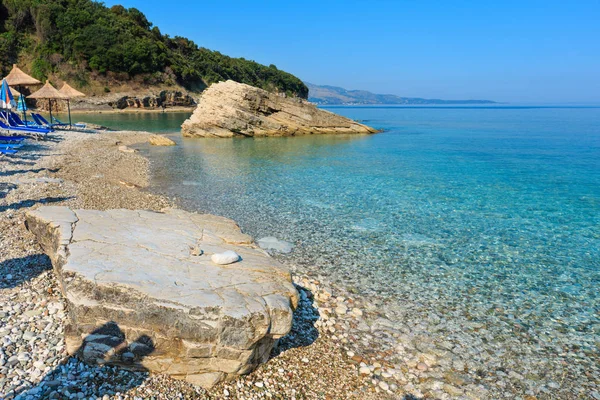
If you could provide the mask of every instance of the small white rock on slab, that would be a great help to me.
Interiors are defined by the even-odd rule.
[[[226,265],[235,263],[239,261],[240,257],[236,252],[232,251],[224,251],[226,252],[213,254],[210,259],[216,264],[221,265]]]

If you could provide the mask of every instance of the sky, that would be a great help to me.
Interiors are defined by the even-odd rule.
[[[382,0],[360,1],[346,0],[260,1],[220,1],[113,0],[104,2],[108,7],[116,4],[140,9],[165,34],[188,37],[199,45],[230,56],[246,58],[290,72],[307,82],[409,97],[452,99],[487,99],[506,102],[537,103],[600,103],[600,0],[542,1],[529,0],[477,1]]]

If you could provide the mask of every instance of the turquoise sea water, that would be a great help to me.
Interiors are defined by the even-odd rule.
[[[186,112],[167,112],[163,113],[157,112],[143,112],[135,113],[131,112],[119,113],[112,113],[72,113],[72,119],[73,123],[82,121],[108,127],[112,129],[125,130],[144,130],[159,133],[175,132],[179,130],[182,123],[192,113]],[[68,114],[58,114],[59,121],[68,123]]]
[[[180,147],[143,149],[152,159],[154,190],[177,197],[184,207],[229,216],[255,237],[274,236],[296,244],[295,252],[280,259],[343,284],[359,295],[385,297],[385,316],[440,340],[463,341],[464,353],[490,370],[511,368],[534,382],[553,382],[568,393],[579,396],[598,384],[600,329],[600,108],[500,107],[337,107],[330,110],[385,130],[382,134],[366,136],[337,136],[249,139],[183,139],[173,134]],[[466,329],[474,322],[478,329]]]

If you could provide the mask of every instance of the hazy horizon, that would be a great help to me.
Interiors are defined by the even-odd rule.
[[[366,90],[374,93],[413,97],[448,99],[482,99],[514,103],[600,103],[600,17],[600,3],[593,1],[582,1],[572,4],[556,1],[505,2],[501,4],[463,1],[445,3],[428,1],[415,3],[409,2],[348,3],[340,1],[291,3],[274,5],[266,0],[249,3],[238,1],[228,2],[226,7],[219,3],[178,2],[179,7],[165,6],[164,2],[156,0],[105,0],[107,6],[118,4],[139,9],[165,34],[188,37],[199,45],[233,57],[245,57],[267,65],[272,64],[312,84],[336,86],[351,90]]]

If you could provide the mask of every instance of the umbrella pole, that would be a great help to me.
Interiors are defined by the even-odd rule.
[[[72,128],[71,112],[70,110],[70,101],[71,100],[67,99],[68,108],[69,124],[71,130]]]
[[[26,127],[27,125],[27,120],[26,107],[25,98],[22,93],[22,86],[19,86],[20,98],[22,99],[23,105],[23,118],[25,125]],[[17,105],[18,107],[18,102]]]
[[[49,121],[52,126],[52,112],[51,99],[49,99],[49,111],[50,119]]]

